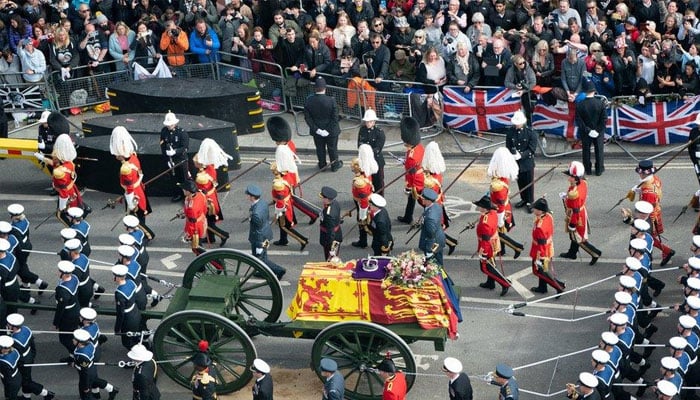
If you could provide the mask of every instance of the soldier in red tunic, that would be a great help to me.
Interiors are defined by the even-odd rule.
[[[407,386],[405,376],[401,371],[397,371],[394,362],[390,359],[384,359],[377,367],[378,374],[384,381],[384,386],[382,396],[382,400],[406,400]]]
[[[223,166],[228,166],[228,160],[233,158],[224,151],[213,139],[207,138],[202,141],[198,152],[193,159],[195,165],[198,170],[195,180],[198,189],[204,193],[207,198],[207,243],[211,244],[215,242],[215,235],[221,239],[220,247],[223,247],[229,238],[229,233],[216,226],[216,224],[224,219],[219,201],[217,189],[218,185],[217,174],[217,169]]]
[[[537,293],[547,293],[547,285],[552,286],[560,294],[565,288],[565,284],[555,277],[551,262],[554,253],[553,242],[553,234],[554,230],[553,217],[548,206],[547,202],[543,197],[533,203],[535,218],[532,233],[532,243],[530,251],[530,255],[532,259],[532,272],[539,280],[538,286],[531,288],[531,291]]]
[[[274,176],[272,184],[272,188],[271,195],[274,203],[275,211],[275,219],[280,228],[280,239],[272,244],[286,246],[288,242],[288,235],[301,244],[300,252],[305,248],[308,243],[308,238],[296,231],[293,227],[297,224],[293,206],[293,202],[292,198],[293,186],[281,175],[277,169],[276,162],[273,162],[270,168]]]
[[[374,158],[373,150],[368,144],[361,144],[358,149],[358,157],[352,160],[351,164],[351,168],[354,174],[351,191],[357,211],[357,219],[359,226],[359,240],[351,243],[352,247],[367,248],[367,231],[365,228],[369,222],[369,199],[374,190],[372,182],[372,177],[378,170],[378,165]]]
[[[474,203],[477,207],[480,213],[476,228],[478,247],[477,251],[479,255],[481,271],[487,276],[486,282],[480,284],[479,286],[486,289],[494,289],[496,281],[501,285],[502,289],[500,295],[503,296],[507,293],[511,284],[504,274],[497,269],[494,256],[500,251],[501,246],[500,239],[498,235],[498,215],[495,207],[488,196],[484,196]]]
[[[142,181],[143,177],[140,161],[136,153],[138,146],[126,128],[122,126],[118,126],[113,129],[110,139],[110,151],[121,164],[120,171],[120,185],[124,190],[125,209],[127,214],[135,215],[139,220],[139,224],[150,242],[155,236],[151,229],[146,225],[146,215],[152,212],[148,199],[145,192],[145,186]]]
[[[450,224],[450,220],[448,216],[444,205],[445,197],[442,189],[443,181],[443,175],[446,170],[445,162],[437,142],[431,141],[425,148],[424,156],[422,161],[423,175],[423,188],[429,188],[435,191],[438,195],[436,202],[442,206],[442,228],[445,230],[446,244],[448,248],[448,255],[452,254],[459,242],[456,239],[447,234],[446,230]],[[423,205],[423,200],[421,196],[418,199],[419,204]]]
[[[509,186],[510,181],[517,179],[519,168],[515,159],[505,146],[496,150],[492,156],[487,171],[487,175],[491,178],[490,189],[490,199],[492,204],[496,207],[496,211],[498,218],[498,231],[502,246],[499,255],[505,255],[505,245],[514,250],[514,259],[518,258],[520,254],[524,249],[523,245],[510,237],[507,233],[511,231],[515,225],[510,199]]]
[[[406,173],[404,177],[405,179],[405,187],[404,191],[407,196],[407,202],[404,214],[396,219],[400,222],[410,224],[413,222],[413,215],[416,199],[419,198],[424,186],[424,176],[422,166],[422,161],[424,154],[424,148],[420,142],[419,124],[413,117],[406,117],[401,122],[401,138],[406,149],[405,158],[403,162]]]
[[[560,193],[560,197],[563,202],[566,214],[566,230],[570,239],[570,246],[568,251],[559,255],[563,258],[576,259],[579,247],[591,255],[592,258],[588,265],[594,265],[601,255],[600,251],[588,241],[589,224],[586,206],[588,187],[587,181],[584,177],[584,165],[580,162],[572,161],[564,174],[568,175],[569,185],[567,192]]]
[[[186,180],[181,186],[185,196],[183,208],[183,213],[185,218],[184,237],[186,241],[190,241],[192,250],[195,254],[199,255],[205,251],[200,245],[200,239],[206,234],[207,228],[207,222],[206,218],[207,210],[207,198],[196,186],[194,182],[190,180]]]

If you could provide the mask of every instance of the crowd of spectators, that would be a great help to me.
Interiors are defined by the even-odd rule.
[[[534,87],[557,88],[561,100],[574,101],[581,93],[583,79],[592,79],[599,93],[605,96],[667,94],[691,95],[700,93],[698,42],[700,38],[697,0],[516,0],[216,0],[27,0],[23,3],[0,0],[0,72],[17,71],[27,82],[39,82],[46,72],[59,71],[65,80],[80,74],[123,70],[135,61],[148,68],[154,67],[161,57],[173,68],[188,63],[229,62],[249,66],[265,61],[277,64],[299,77],[314,80],[318,74],[334,74],[337,83],[359,75],[380,90],[397,89],[387,81],[418,82],[427,93],[445,85],[463,85],[468,92],[476,86],[502,86],[529,93]]]

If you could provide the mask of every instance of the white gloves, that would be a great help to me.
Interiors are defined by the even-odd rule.
[[[70,78],[70,68],[66,67],[62,67],[64,68],[61,68],[61,76],[62,80],[65,80]]]
[[[634,187],[630,189],[630,190],[635,192],[637,195],[641,194],[641,188],[637,186]]]
[[[700,158],[700,151],[696,151],[695,154],[696,157],[699,158]]]
[[[39,141],[38,144],[38,149],[40,150],[44,150],[45,148],[45,143],[43,141]]]
[[[176,152],[174,149],[170,148],[166,150],[165,154],[169,157],[175,156]]]
[[[567,226],[569,231],[573,232],[576,231],[576,226],[571,224],[570,224]]]
[[[695,192],[695,197],[700,197],[700,190],[699,190]]]
[[[504,227],[505,225],[505,212],[502,212],[497,214],[498,218],[498,227]]]
[[[286,210],[286,207],[279,208],[275,207],[275,212],[276,218],[281,218]]]
[[[538,259],[535,263],[536,267],[541,268],[544,266],[544,265],[541,259]]]
[[[426,253],[425,254],[425,258],[428,259],[433,257],[434,253],[430,252]]]
[[[38,160],[38,161],[43,162],[45,161],[45,157],[43,153],[39,152],[35,152],[34,155]]]
[[[126,206],[128,210],[132,210],[132,209],[136,208],[137,204],[138,204],[135,198],[135,194],[133,193],[124,193],[124,198],[126,202]]]
[[[401,157],[400,157],[397,159],[397,163],[404,165],[405,163],[405,158]]]
[[[330,257],[334,257],[336,256],[336,252],[334,251],[329,251],[329,255]]]
[[[261,255],[263,252],[263,248],[256,248],[255,250],[255,254],[257,255]]]
[[[320,129],[320,128],[316,130],[316,134],[322,137],[326,137],[329,136],[329,132],[326,130]]]
[[[588,135],[589,135],[590,138],[597,138],[599,136],[599,132],[596,130],[592,130],[594,129],[590,130]]]
[[[567,195],[567,193],[565,192],[561,192],[560,191],[559,196],[562,200],[566,199]]]
[[[412,193],[412,188],[406,187],[404,189],[404,194],[409,195],[413,194]]]
[[[516,154],[514,155],[514,159],[517,161],[521,159],[522,157],[520,153],[518,152],[520,151],[516,151]]]
[[[366,219],[368,214],[368,208],[360,208],[358,213],[360,221],[362,221]]]

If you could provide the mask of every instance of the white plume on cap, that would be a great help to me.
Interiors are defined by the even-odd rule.
[[[52,155],[62,162],[67,161],[74,161],[77,156],[76,150],[72,140],[68,134],[62,134],[57,137],[55,142],[53,150]]]
[[[133,138],[126,128],[122,126],[118,126],[113,129],[110,139],[110,153],[115,156],[120,156],[126,158],[130,157],[138,148],[138,146]]]
[[[366,144],[361,144],[358,149],[358,160],[359,166],[365,176],[369,176],[377,173],[379,168],[377,163],[374,157],[373,151],[370,145]]]
[[[196,155],[198,163],[205,165],[212,165],[216,168],[227,165],[229,160],[234,158],[228,154],[219,146],[217,142],[210,138],[204,138]]]
[[[422,167],[431,173],[443,174],[446,170],[446,167],[444,159],[437,142],[432,141],[426,145],[424,155],[422,162]]]
[[[294,154],[290,148],[286,145],[278,145],[275,152],[275,158],[277,169],[280,173],[292,172],[290,173],[298,173],[298,169],[295,162],[295,158]]]
[[[500,147],[494,151],[487,170],[488,177],[495,177],[506,178],[510,180],[514,180],[518,178],[519,168],[517,162],[514,157],[506,147]]]

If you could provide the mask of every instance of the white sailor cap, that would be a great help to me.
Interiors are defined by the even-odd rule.
[[[11,215],[19,215],[23,214],[25,209],[22,205],[17,203],[12,203],[14,204],[10,204],[7,208],[8,213]]]
[[[0,239],[0,250],[1,252],[5,252],[9,250],[10,248],[10,244],[8,240],[1,238]]]
[[[657,382],[656,387],[657,385],[657,390],[663,395],[672,397],[676,395],[678,391],[676,386],[671,382],[666,380],[661,380]]]
[[[139,225],[139,221],[137,217],[133,215],[127,215],[123,217],[123,224],[128,227],[133,228],[137,227]]]
[[[447,371],[453,373],[461,373],[463,369],[463,365],[462,364],[459,360],[453,357],[446,357],[443,363],[443,371]]]
[[[683,328],[686,329],[690,329],[694,328],[697,324],[696,319],[688,315],[683,315],[678,318],[679,325]]]
[[[84,213],[83,209],[79,207],[69,207],[67,211],[68,215],[74,218],[79,218],[83,217]]]
[[[126,276],[128,272],[128,270],[127,266],[120,264],[118,264],[113,266],[111,270],[113,275],[118,276]]]
[[[1,337],[0,335],[0,348],[9,348],[13,347],[14,343],[14,341],[11,336],[6,335],[2,335]]]
[[[700,298],[696,296],[689,296],[685,298],[686,302],[687,305],[692,309],[696,310],[700,310]]]
[[[619,284],[624,288],[630,289],[632,288],[636,288],[636,282],[633,277],[625,275],[619,277]]]
[[[635,257],[626,257],[625,263],[626,267],[633,271],[637,271],[641,269],[642,267],[641,261]]]
[[[133,236],[129,234],[123,233],[118,236],[118,239],[121,245],[131,246],[135,244],[136,240]]]
[[[607,363],[610,361],[610,357],[609,353],[603,350],[597,349],[599,350],[594,350],[592,353],[592,359],[598,363],[603,364]]]
[[[5,221],[0,221],[0,233],[4,233],[6,234],[11,232],[12,230],[12,226],[9,222]]]
[[[118,252],[121,256],[126,257],[132,257],[135,253],[136,249],[131,246],[124,245],[120,245],[118,248]]]
[[[653,208],[654,208],[652,204],[646,201],[637,201],[634,206],[636,211],[637,211],[644,214],[650,214],[653,212]]]
[[[60,272],[65,273],[71,273],[75,270],[75,266],[71,261],[64,260],[60,261],[59,261],[57,265]]]
[[[61,237],[65,240],[76,238],[77,234],[76,230],[72,228],[62,228],[60,232]]]
[[[97,311],[92,308],[88,307],[84,307],[80,309],[80,317],[85,320],[95,320],[97,317]]]
[[[151,361],[153,357],[153,353],[146,348],[143,344],[135,344],[127,354],[128,357],[134,361],[145,362]]]
[[[621,326],[627,325],[629,323],[629,319],[627,315],[619,312],[614,314],[609,318],[610,323],[614,325]]]
[[[73,331],[73,338],[79,342],[87,342],[91,340],[91,336],[90,335],[85,329],[77,329]]]
[[[691,269],[696,270],[700,270],[700,258],[693,256],[688,259],[688,264]]]
[[[81,250],[82,248],[82,244],[80,240],[76,238],[75,238],[65,241],[64,246],[67,250],[72,251]]]
[[[700,247],[700,235],[695,235],[692,237],[692,241],[693,243],[696,247]]]
[[[622,291],[617,291],[614,296],[614,298],[617,303],[621,305],[627,305],[631,303],[632,301],[632,297],[629,293]]]
[[[21,314],[17,313],[12,313],[6,317],[7,324],[18,327],[22,326],[24,322],[24,318]]]
[[[601,340],[608,345],[616,345],[619,341],[619,337],[612,332],[608,331],[606,331],[601,333]]]
[[[633,223],[634,228],[638,231],[642,232],[646,232],[650,230],[651,226],[646,220],[640,219],[635,219]]]
[[[587,372],[583,372],[579,374],[579,379],[578,379],[581,384],[590,388],[594,388],[597,387],[598,383],[598,379],[591,373]]]
[[[630,247],[637,250],[646,250],[647,246],[647,242],[643,239],[639,238],[635,238],[630,241]]]
[[[661,363],[662,367],[668,370],[673,371],[677,370],[680,366],[679,360],[675,358],[670,356],[666,356],[661,359]]]
[[[381,208],[385,207],[387,203],[385,198],[377,193],[374,193],[370,195],[369,201],[376,206]]]
[[[270,367],[264,360],[257,358],[253,361],[252,367],[251,365],[251,370],[254,371],[264,374],[266,374],[270,373]]]
[[[689,277],[686,282],[686,286],[693,290],[698,291],[700,291],[700,279],[693,277]]]
[[[677,350],[681,350],[685,349],[688,345],[688,343],[686,339],[680,336],[674,336],[669,339],[669,343],[670,347]]]

